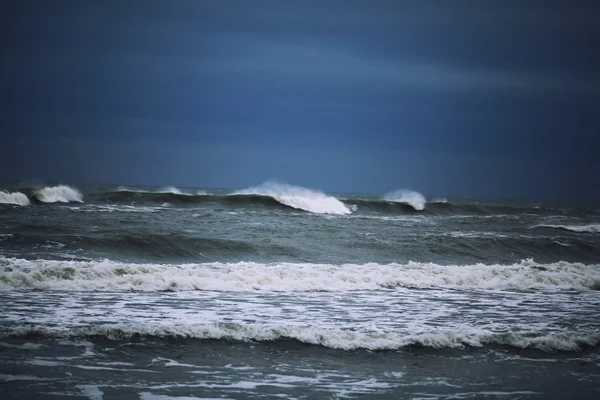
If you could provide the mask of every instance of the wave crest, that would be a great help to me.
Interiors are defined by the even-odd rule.
[[[418,211],[424,210],[426,202],[425,197],[421,194],[415,191],[407,190],[397,190],[389,193],[384,196],[384,200],[391,202],[403,203],[409,205]]]
[[[25,206],[30,204],[29,198],[25,194],[18,192],[9,193],[5,191],[0,191],[0,204],[7,204],[20,205]]]
[[[322,192],[302,187],[268,181],[259,186],[246,189],[232,193],[232,195],[253,195],[268,196],[285,205],[294,208],[315,213],[324,214],[350,214],[351,210],[339,200],[335,197],[326,195]]]
[[[528,259],[514,265],[439,265],[431,263],[385,264],[347,264],[341,265],[289,263],[261,264],[252,262],[187,264],[139,264],[104,261],[65,261],[0,258],[0,290],[26,289],[80,291],[188,291],[192,290],[289,292],[296,291],[340,291],[389,289],[405,287],[414,288],[450,288],[490,290],[540,290],[553,289],[600,290],[600,265],[562,262],[541,265]]]

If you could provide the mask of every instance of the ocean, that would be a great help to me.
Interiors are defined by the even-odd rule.
[[[61,185],[30,188],[6,187],[0,196],[0,398],[71,399],[429,399],[600,399],[600,205],[475,199],[427,198],[416,192],[398,191],[384,195],[336,194],[271,182],[244,190]]]

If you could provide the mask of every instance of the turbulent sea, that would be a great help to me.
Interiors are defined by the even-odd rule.
[[[415,192],[398,191],[382,195],[328,194],[309,189],[270,182],[239,191],[174,188],[76,186],[5,187],[0,196],[0,398],[71,399],[348,399],[600,399],[600,204],[563,204],[465,199],[427,199]]]

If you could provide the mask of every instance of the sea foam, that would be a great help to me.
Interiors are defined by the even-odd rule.
[[[4,191],[0,191],[0,204],[7,204],[20,205],[24,206],[30,204],[29,198],[25,194],[18,192],[9,193]]]
[[[426,201],[425,197],[421,194],[415,191],[407,190],[401,190],[397,190],[389,193],[384,196],[384,200],[392,202],[396,202],[410,205],[412,207],[419,212],[425,208]]]
[[[600,290],[600,264],[587,264],[563,262],[541,264],[528,259],[512,265],[486,264],[460,265],[442,265],[412,262],[405,264],[345,264],[341,265],[297,263],[280,263],[266,264],[249,262],[188,264],[139,264],[108,261],[77,261],[31,260],[0,257],[0,290],[29,289],[75,291],[178,291],[204,290],[225,291],[265,291],[270,292],[371,290],[401,288],[435,288],[497,290],[554,290],[559,289]]]
[[[246,189],[234,192],[233,195],[259,195],[271,197],[281,203],[290,207],[320,214],[350,214],[351,210],[339,200],[333,196],[329,196],[319,191],[305,188],[271,181],[268,181],[259,186]]]

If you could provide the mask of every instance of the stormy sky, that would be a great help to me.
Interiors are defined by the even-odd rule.
[[[600,200],[600,2],[589,1],[195,1],[3,1],[0,6],[2,58],[0,62],[1,136],[0,180],[239,188],[256,185],[270,178],[328,191],[381,193],[404,187],[432,195]]]

